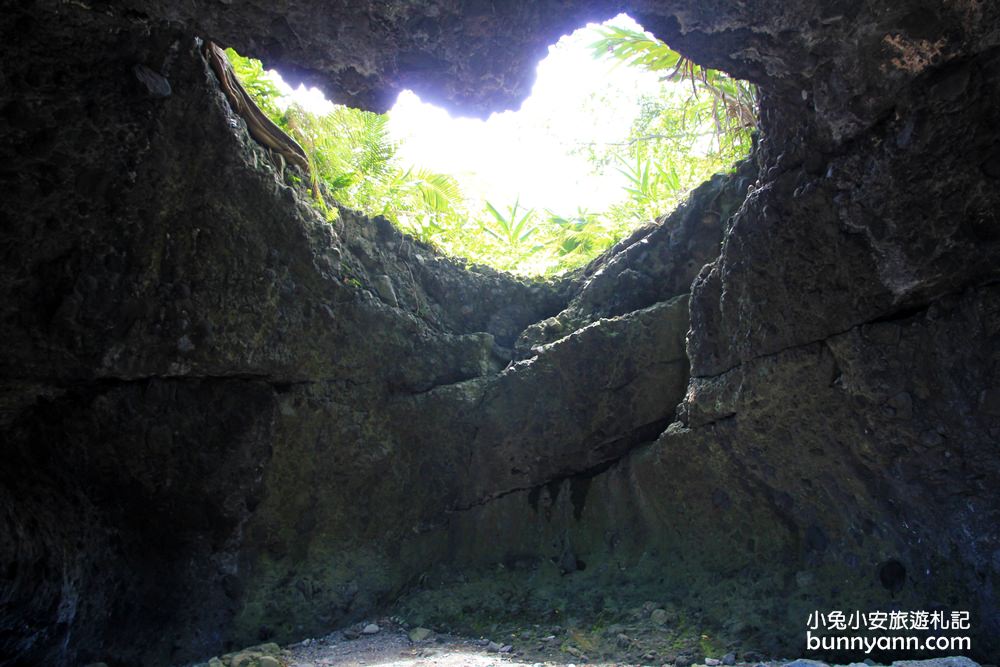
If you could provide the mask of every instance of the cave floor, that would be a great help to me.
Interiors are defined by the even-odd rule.
[[[574,644],[581,641],[570,632],[533,631],[497,633],[495,637],[476,638],[439,634],[420,628],[408,631],[388,618],[372,624],[359,624],[347,630],[281,647],[274,644],[266,644],[225,655],[208,663],[209,667],[259,667],[276,664],[289,667],[326,667],[379,666],[404,667],[421,665],[486,667],[506,665],[587,665],[617,667],[664,662],[664,656],[652,654],[639,656],[623,645],[610,656],[607,647],[602,647],[600,659],[588,656]],[[674,662],[674,656],[667,656],[667,662]],[[266,656],[272,657],[275,662],[267,662]]]
[[[364,636],[354,640],[333,636],[312,642],[308,646],[297,645],[289,649],[289,666],[308,667],[342,666],[346,667],[378,665],[396,667],[409,667],[418,665],[488,667],[504,665],[525,665],[538,664],[515,657],[491,652],[479,641],[451,637],[439,637],[423,642],[410,642],[405,632],[388,630],[372,636]]]
[[[288,646],[283,653],[290,667],[356,667],[376,665],[390,667],[438,666],[443,667],[499,667],[503,665],[565,665],[574,663],[625,667],[637,663],[627,662],[589,661],[585,655],[566,652],[562,641],[556,638],[529,648],[515,648],[516,638],[506,638],[509,643],[501,643],[505,639],[499,636],[496,641],[487,638],[477,639],[447,635],[432,634],[422,641],[411,641],[407,631],[383,620],[378,633],[354,637],[352,633],[335,632],[325,637]]]
[[[420,667],[427,666],[450,667],[638,667],[642,665],[662,665],[666,667],[703,667],[732,665],[736,667],[828,667],[827,663],[813,660],[767,660],[748,654],[738,662],[732,652],[721,659],[704,658],[695,664],[684,658],[646,653],[639,660],[633,651],[619,643],[617,652],[608,653],[607,646],[593,648],[602,654],[599,660],[590,658],[572,644],[576,638],[571,631],[562,637],[548,635],[540,641],[536,637],[527,642],[524,634],[511,633],[491,639],[438,634],[419,627],[409,631],[390,619],[381,619],[375,624],[362,623],[343,631],[281,647],[274,643],[264,644],[211,659],[205,667]],[[943,657],[926,660],[893,662],[892,667],[980,667],[979,663],[964,657]],[[849,667],[877,667],[877,662],[851,663]]]

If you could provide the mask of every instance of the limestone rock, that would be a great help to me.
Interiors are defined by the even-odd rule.
[[[958,656],[920,660],[911,660],[897,661],[893,662],[891,667],[980,667],[979,663],[967,657]]]
[[[425,641],[432,638],[434,636],[434,632],[427,628],[421,627],[417,627],[410,630],[408,634],[409,641],[416,643]]]

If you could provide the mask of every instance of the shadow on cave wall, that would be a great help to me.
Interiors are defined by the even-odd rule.
[[[570,281],[542,285],[455,263],[376,221],[322,222],[298,191],[285,186],[229,108],[197,49],[195,35],[217,38],[375,109],[405,84],[472,111],[495,108],[523,96],[537,55],[561,33],[621,9],[597,3],[377,3],[342,10],[303,0],[278,12],[265,2],[241,10],[138,1],[87,5],[38,1],[0,16],[5,49],[0,114],[3,316],[0,619],[1,664],[178,663],[263,639],[286,641],[321,632],[394,604],[414,620],[467,630],[508,616],[542,620],[555,608],[574,608],[581,618],[620,614],[649,598],[676,605],[693,624],[747,649],[798,654],[808,611],[835,608],[970,609],[974,620],[974,654],[990,655],[1000,631],[995,590],[1000,569],[996,442],[1000,441],[1000,295],[997,291],[997,9],[982,2],[788,3],[778,13],[757,3],[629,3],[633,17],[699,61],[763,84],[762,137],[752,162],[703,186],[661,226],[644,229]],[[882,582],[889,560],[903,564],[905,576]]]

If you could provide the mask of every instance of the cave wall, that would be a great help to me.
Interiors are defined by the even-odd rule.
[[[707,184],[663,224],[641,230],[580,273],[555,284],[533,284],[446,259],[388,226],[347,213],[333,226],[324,221],[245,133],[199,54],[196,36],[212,37],[320,84],[343,100],[382,109],[402,85],[475,114],[524,96],[536,58],[561,33],[625,8],[615,3],[266,3],[179,4],[137,1],[86,5],[38,1],[0,16],[4,53],[0,97],[3,338],[0,597],[0,664],[179,663],[261,639],[293,640],[398,604],[409,616],[452,625],[510,612],[508,582],[488,574],[505,562],[514,579],[545,584],[523,601],[525,614],[559,596],[598,614],[615,594],[675,600],[750,647],[794,653],[808,609],[884,605],[972,608],[979,655],[997,650],[1000,500],[996,491],[1000,421],[997,156],[998,9],[983,2],[629,3],[633,17],[698,60],[763,84],[760,142],[752,163]],[[904,563],[910,576],[896,599],[877,582],[877,566],[891,557]]]
[[[17,664],[72,664],[105,658],[131,664],[175,663],[215,652],[227,642],[255,640],[261,628],[232,629],[244,597],[242,553],[279,551],[270,529],[244,528],[249,515],[269,516],[266,498],[283,501],[283,494],[266,486],[301,448],[336,443],[352,466],[332,499],[343,509],[380,488],[369,488],[385,465],[369,445],[385,428],[380,409],[390,395],[415,393],[503,368],[504,356],[523,327],[557,310],[562,301],[557,288],[522,284],[489,271],[468,271],[404,239],[387,224],[358,220],[347,211],[337,232],[289,187],[228,108],[191,35],[163,25],[138,25],[101,11],[57,5],[13,10],[2,17],[5,45],[3,117],[3,330],[7,343],[3,363],[3,606],[0,656]],[[338,545],[380,534],[377,526],[339,534]],[[390,476],[382,484],[388,506],[406,506]],[[313,471],[310,458],[296,485],[316,474],[321,487],[331,471]],[[305,402],[298,425],[289,425],[294,402]],[[360,610],[371,611],[374,594],[366,589]],[[385,515],[392,530],[407,518]]]

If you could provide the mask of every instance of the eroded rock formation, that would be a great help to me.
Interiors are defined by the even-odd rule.
[[[458,626],[510,614],[537,619],[562,604],[584,617],[662,599],[744,648],[797,653],[806,616],[812,608],[970,608],[978,656],[998,650],[1000,373],[998,92],[1000,23],[994,4],[969,0],[886,2],[596,2],[268,3],[50,2],[10,8],[0,18],[4,49],[0,96],[3,338],[0,478],[0,664],[177,664],[261,639],[292,640],[396,604],[412,618]],[[277,172],[231,111],[196,45],[198,36],[229,44],[325,87],[334,97],[380,110],[404,86],[475,113],[523,98],[537,57],[563,32],[622,10],[699,61],[753,79],[764,87],[760,142],[751,164],[707,184],[663,224],[639,231],[585,271],[558,284],[532,284],[441,257],[381,222],[345,217],[332,227]],[[886,591],[877,569],[890,558],[906,566],[903,587]]]

